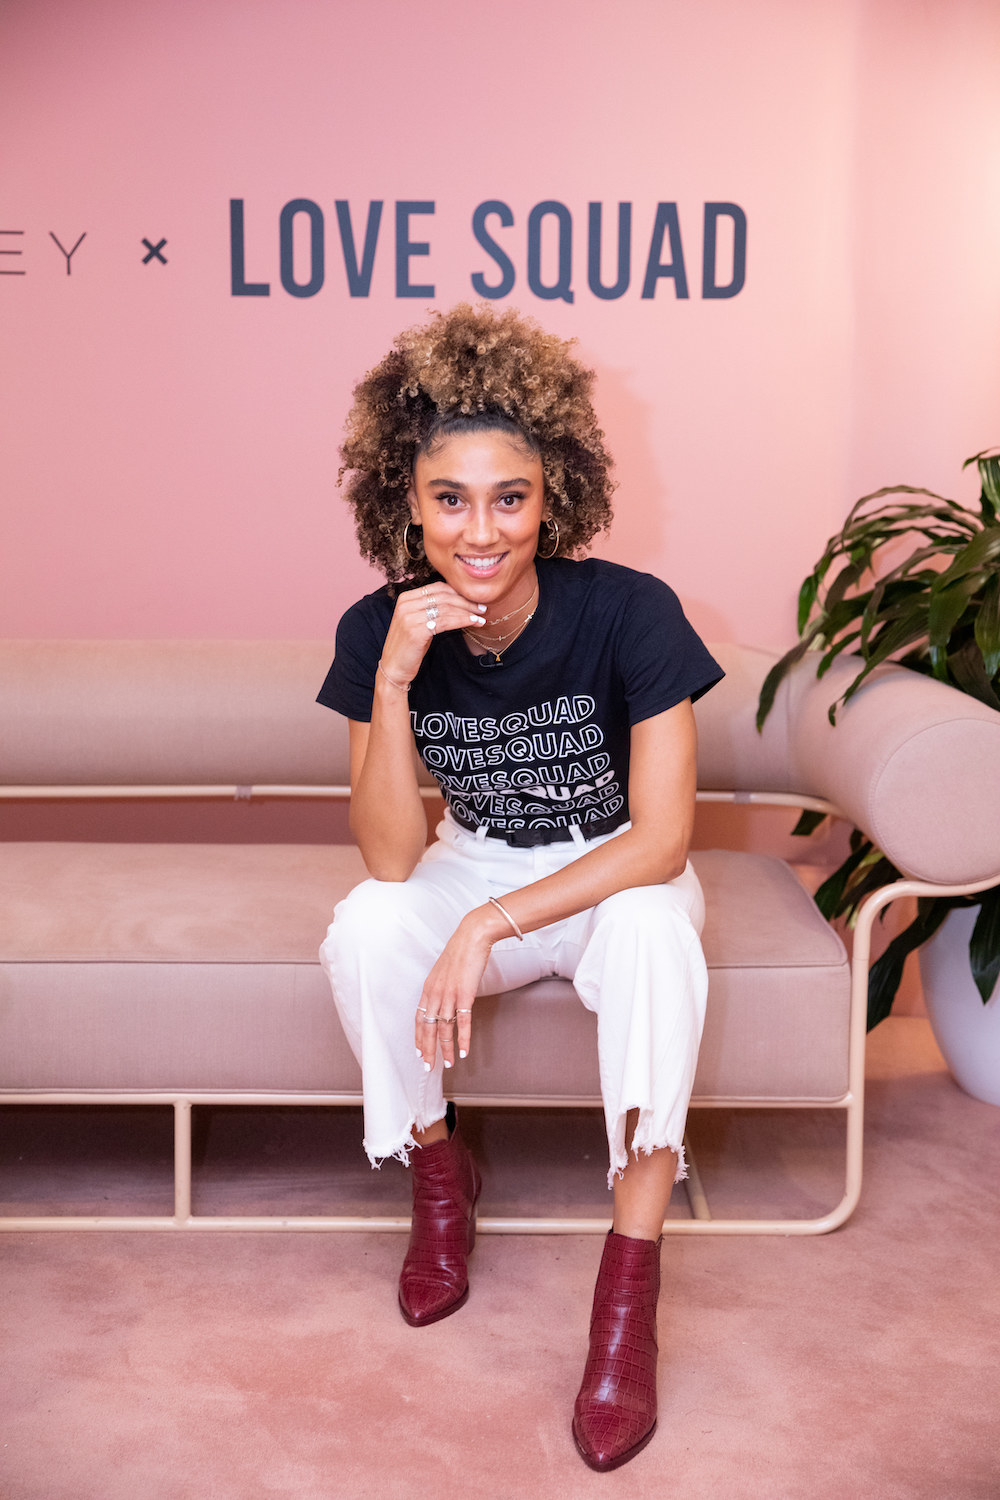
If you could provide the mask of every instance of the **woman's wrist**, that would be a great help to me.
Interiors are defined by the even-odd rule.
[[[398,692],[407,693],[411,684],[410,681],[399,681],[385,669],[380,658],[377,663],[377,674],[381,676],[383,680]]]
[[[514,936],[513,929],[508,918],[492,902],[488,902],[469,913],[465,920],[472,926],[474,936],[492,947],[496,943],[506,938]]]

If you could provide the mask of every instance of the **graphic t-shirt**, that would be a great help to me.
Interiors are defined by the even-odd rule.
[[[598,822],[609,828],[628,819],[629,731],[632,725],[704,693],[725,675],[688,622],[674,592],[656,577],[599,559],[536,559],[539,599],[533,619],[496,662],[492,655],[473,656],[460,630],[436,635],[408,692],[411,724],[421,761],[438,783],[457,821],[468,828],[486,824],[501,830],[560,828]],[[395,606],[387,586],[361,599],[345,613],[338,626],[335,658],[317,700],[356,721],[370,722],[376,669]]]

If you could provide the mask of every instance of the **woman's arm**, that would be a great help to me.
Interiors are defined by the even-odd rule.
[[[471,623],[481,624],[481,610],[442,581],[429,588],[405,592],[397,600],[375,677],[371,722],[349,721],[351,787],[350,826],[371,875],[383,881],[404,881],[412,873],[426,845],[427,827],[417,776],[417,758],[410,724],[408,690],[437,631],[457,630]],[[428,629],[428,598],[434,601],[434,632]]]
[[[427,837],[427,825],[418,783],[406,693],[377,682],[371,724],[349,720],[351,781],[349,825],[370,874],[381,881],[405,881],[421,858]]]
[[[668,881],[683,873],[694,820],[696,777],[696,727],[690,699],[673,708],[633,726],[630,737],[629,805],[632,827],[624,833],[588,851],[559,871],[503,897],[503,905],[523,932],[536,930],[593,906],[619,890]],[[469,1050],[470,1010],[493,943],[512,934],[503,914],[490,904],[476,908],[463,919],[426,981],[420,1004],[431,1015],[464,1013],[458,1017],[457,1046],[463,1056]],[[446,1064],[455,1060],[452,1027],[417,1026],[416,1042],[427,1062],[433,1062],[436,1031],[441,1030],[440,1041]]]

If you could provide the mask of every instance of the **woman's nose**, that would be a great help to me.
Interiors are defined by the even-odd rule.
[[[479,546],[485,546],[495,540],[498,534],[495,517],[492,507],[488,505],[479,506],[475,505],[471,509],[466,528],[467,534],[470,540]]]

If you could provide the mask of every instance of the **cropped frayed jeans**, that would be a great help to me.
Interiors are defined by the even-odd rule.
[[[705,1014],[707,975],[700,939],[705,909],[700,885],[690,865],[670,883],[626,889],[577,914],[525,935],[522,943],[513,934],[493,946],[478,993],[495,994],[553,976],[569,978],[584,1006],[596,1013],[600,1079],[609,1147],[609,1187],[627,1166],[626,1114],[639,1111],[631,1148],[636,1155],[667,1147],[678,1153],[678,1179],[684,1176],[683,1135]],[[363,1071],[364,1147],[373,1165],[390,1156],[406,1161],[415,1130],[424,1131],[445,1115],[441,1053],[429,1073],[416,1053],[413,1020],[426,977],[463,916],[474,908],[560,870],[592,848],[620,835],[628,825],[587,843],[576,829],[572,841],[521,849],[463,830],[447,812],[434,843],[406,882],[364,881],[339,904],[320,953],[347,1039]]]

